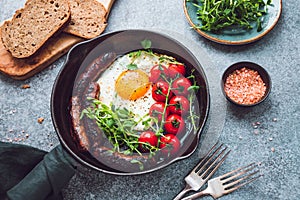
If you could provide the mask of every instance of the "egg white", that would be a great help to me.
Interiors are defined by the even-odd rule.
[[[152,67],[153,66],[160,63],[158,56],[153,56],[142,51],[141,55],[134,59],[127,54],[118,58],[117,60],[113,62],[111,66],[99,77],[98,83],[100,86],[100,93],[99,100],[103,102],[104,104],[109,105],[113,104],[117,107],[126,108],[131,111],[136,115],[137,122],[141,117],[147,116],[149,113],[149,109],[156,101],[152,98],[151,91],[152,90],[151,85],[144,96],[138,99],[133,101],[124,99],[119,96],[116,92],[115,87],[115,83],[120,74],[124,71],[128,70],[127,65],[134,61],[138,68],[144,72],[149,75]],[[144,126],[140,123],[133,129],[140,131],[144,131]]]

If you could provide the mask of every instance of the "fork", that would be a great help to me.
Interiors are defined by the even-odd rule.
[[[198,197],[210,195],[211,196],[215,199],[221,197],[230,193],[247,184],[252,182],[262,176],[261,174],[256,174],[260,171],[258,170],[253,171],[257,165],[256,163],[251,163],[251,164],[244,167],[239,168],[223,175],[212,179],[208,181],[208,185],[206,189],[202,191],[184,198],[181,200],[190,200],[198,198]]]
[[[172,200],[177,200],[181,199],[183,195],[187,193],[189,191],[198,191],[208,180],[215,172],[224,161],[230,152],[230,150],[227,150],[227,147],[223,148],[223,144],[220,144],[220,146],[217,142],[209,151],[204,157],[194,168],[185,178],[186,185],[185,188]]]

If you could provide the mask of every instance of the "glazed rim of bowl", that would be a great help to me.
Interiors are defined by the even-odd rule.
[[[157,170],[170,164],[177,160],[186,158],[192,154],[196,149],[199,142],[199,138],[208,116],[209,104],[209,94],[208,83],[204,72],[200,64],[190,51],[180,43],[166,35],[152,31],[138,30],[125,30],[104,34],[91,40],[82,42],[74,46],[69,52],[65,63],[58,75],[53,88],[51,99],[51,111],[53,124],[60,140],[65,149],[79,161],[84,164],[90,167],[103,172],[120,175],[132,175],[141,174]],[[175,58],[181,58],[185,56],[189,58],[195,71],[199,74],[202,87],[201,91],[203,96],[201,104],[199,108],[200,112],[199,129],[192,142],[181,155],[164,164],[145,171],[127,172],[118,171],[111,168],[100,163],[86,153],[79,152],[69,133],[71,127],[69,122],[66,118],[69,99],[72,95],[72,91],[70,91],[74,84],[75,78],[81,70],[81,66],[89,60],[91,61],[100,52],[106,51],[107,48],[116,50],[117,54],[123,55],[127,52],[133,51],[137,49],[136,44],[131,43],[139,43],[143,39],[149,39],[152,41],[153,49],[161,50],[166,54],[176,55]],[[119,45],[123,43],[125,45]]]
[[[223,72],[221,83],[222,91],[227,100],[236,105],[245,107],[249,107],[254,106],[261,103],[262,102],[268,97],[271,90],[271,79],[267,71],[260,65],[256,63],[248,61],[240,61],[242,62],[238,62],[231,65]],[[258,102],[251,104],[241,104],[231,99],[226,93],[224,89],[224,86],[226,82],[227,77],[235,71],[244,68],[253,69],[251,70],[257,71],[264,83],[266,87],[266,90],[263,96]]]

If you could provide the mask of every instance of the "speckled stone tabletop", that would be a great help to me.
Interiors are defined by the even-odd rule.
[[[200,36],[190,28],[183,11],[183,1],[163,0],[125,0],[117,0],[114,4],[109,17],[106,33],[124,29],[156,29],[167,33],[171,32],[182,36],[206,54],[218,74],[222,74],[226,67],[235,62],[246,60],[260,63],[269,73],[272,80],[272,90],[268,99],[260,105],[249,108],[239,108],[224,101],[221,113],[224,117],[224,121],[211,121],[207,126],[220,128],[215,130],[219,140],[228,146],[232,151],[227,159],[217,172],[215,176],[219,175],[238,167],[254,162],[260,162],[260,167],[264,176],[255,182],[242,188],[235,192],[221,198],[223,200],[251,200],[255,199],[274,200],[296,200],[300,198],[300,140],[299,136],[300,126],[300,78],[300,51],[299,47],[300,23],[299,9],[300,1],[284,0],[281,18],[275,28],[261,40],[247,45],[237,46],[228,46],[214,43]],[[63,56],[42,72],[24,81],[16,81],[0,74],[0,141],[26,144],[48,151],[57,146],[59,142],[51,121],[50,106],[50,99],[53,83],[66,58]],[[200,152],[200,146],[195,153],[187,159],[176,162],[165,168],[148,174],[136,176],[115,176],[96,171],[82,166],[62,192],[66,200],[125,199],[146,199],[150,200],[171,199],[184,187],[184,177],[198,161]],[[0,0],[0,21],[10,18],[15,10],[23,6],[24,0],[19,1]],[[22,85],[28,85],[31,87],[23,90]],[[39,118],[43,119],[42,123],[37,122]],[[201,139],[199,146],[204,145]],[[211,197],[205,197],[202,199],[211,199]],[[217,75],[215,80],[220,81]],[[204,130],[203,136],[207,135]]]

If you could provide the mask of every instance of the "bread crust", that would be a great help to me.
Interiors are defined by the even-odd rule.
[[[14,15],[11,20],[6,20],[1,28],[2,35],[1,39],[5,48],[11,53],[13,57],[20,58],[26,58],[32,55],[50,38],[61,29],[69,22],[71,14],[70,9],[69,2],[66,0],[27,0],[24,7],[16,11]]]
[[[107,24],[106,19],[107,10],[106,9],[99,1],[95,0],[69,0],[70,4],[71,14],[71,20],[69,24],[63,31],[86,39],[90,39],[100,35],[104,30],[105,29]]]

